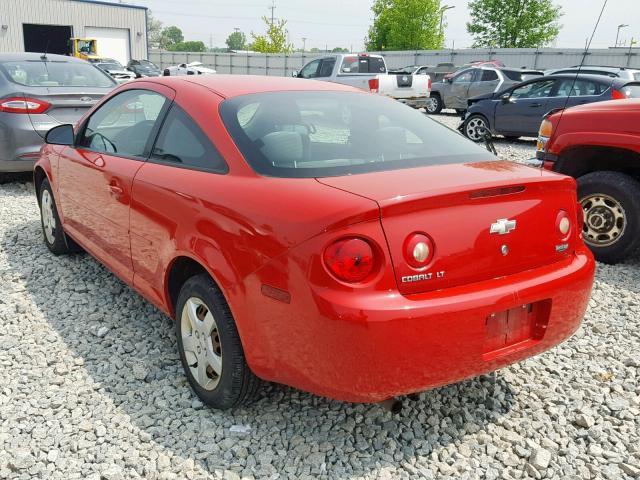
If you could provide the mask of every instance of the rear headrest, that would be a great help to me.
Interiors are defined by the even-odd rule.
[[[302,136],[299,132],[287,131],[272,132],[262,137],[262,146],[260,149],[265,156],[273,161],[274,166],[290,166],[295,167],[298,162],[302,161],[304,152],[303,140]]]

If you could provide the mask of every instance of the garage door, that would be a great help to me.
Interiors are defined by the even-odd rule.
[[[93,38],[97,39],[98,54],[102,57],[115,59],[126,65],[130,58],[130,40],[129,29],[108,28],[98,27],[85,27],[85,36],[88,38]]]

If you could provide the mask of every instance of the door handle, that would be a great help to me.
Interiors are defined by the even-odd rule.
[[[118,196],[123,194],[124,192],[122,188],[117,185],[113,184],[110,184],[108,187],[110,192],[115,195]]]
[[[540,103],[533,103],[535,104],[530,104],[529,106],[530,108],[534,108],[542,106],[542,104]]]

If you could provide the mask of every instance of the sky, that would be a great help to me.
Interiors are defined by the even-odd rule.
[[[286,19],[291,41],[297,49],[304,45],[308,49],[316,47],[321,49],[339,47],[362,51],[366,34],[373,17],[371,10],[372,0],[236,0],[230,1],[208,0],[127,0],[125,2],[149,7],[155,17],[163,22],[165,26],[175,25],[182,29],[186,40],[201,40],[208,46],[224,47],[226,37],[236,28],[240,28],[250,40],[250,32],[262,33],[265,29],[261,17],[271,15],[270,5],[275,2],[274,17]],[[631,24],[620,30],[619,42],[629,44],[631,37],[640,40],[640,0],[609,0],[592,44],[592,48],[606,48],[614,45],[618,24]],[[562,48],[581,48],[591,34],[604,0],[555,0],[561,6],[564,14],[560,21],[563,26],[554,46]],[[472,39],[466,32],[466,23],[469,19],[466,0],[443,0],[442,4],[456,7],[446,12],[446,47],[465,48],[472,46]]]

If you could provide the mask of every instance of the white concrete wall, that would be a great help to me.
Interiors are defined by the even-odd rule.
[[[131,58],[139,59],[147,57],[146,10],[142,8],[133,8],[115,4],[109,5],[71,0],[0,0],[0,52],[24,52],[23,23],[54,25],[71,25],[74,37],[85,37],[85,27],[106,27],[124,29],[128,29],[130,37]],[[98,42],[98,52],[100,55],[100,46]],[[6,25],[6,29],[1,26]]]

